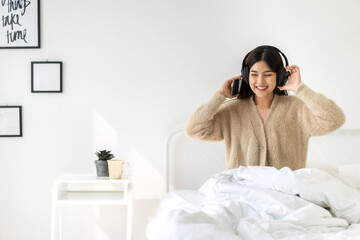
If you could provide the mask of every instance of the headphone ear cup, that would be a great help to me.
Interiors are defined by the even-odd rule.
[[[283,69],[282,66],[277,72],[277,86],[284,86],[288,80],[289,74],[290,73],[286,71],[284,67]]]
[[[248,85],[249,85],[249,71],[248,66],[246,66],[241,69],[242,80]]]

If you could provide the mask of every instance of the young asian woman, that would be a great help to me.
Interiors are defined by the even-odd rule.
[[[242,68],[242,74],[226,80],[208,101],[200,106],[192,115],[186,127],[185,131],[188,136],[195,139],[211,141],[225,141],[226,155],[226,168],[229,169],[241,166],[273,166],[277,168],[288,167],[293,170],[305,167],[308,147],[309,137],[327,134],[341,127],[345,121],[345,115],[339,106],[332,100],[319,93],[312,90],[302,82],[300,68],[296,65],[288,66],[286,56],[277,48],[265,45],[257,47],[245,56]],[[242,79],[239,95],[231,96],[231,86],[235,79]],[[287,91],[292,91],[295,95],[287,95]],[[286,84],[280,82],[284,80],[279,78],[286,78]],[[281,56],[281,54],[286,61],[285,67]]]

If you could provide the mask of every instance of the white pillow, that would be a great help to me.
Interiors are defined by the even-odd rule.
[[[306,164],[306,167],[309,168],[316,168],[322,170],[335,177],[338,178],[339,171],[338,167],[335,166],[324,161],[317,160],[313,160],[309,159]]]
[[[342,180],[351,186],[360,190],[360,164],[351,164],[349,165],[340,166],[338,167],[339,173],[338,178]]]

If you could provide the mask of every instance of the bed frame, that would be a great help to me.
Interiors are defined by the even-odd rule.
[[[189,139],[184,133],[184,127],[180,127],[171,132],[167,137],[165,144],[164,169],[164,176],[166,183],[166,192],[181,189],[197,189],[211,176],[215,173],[225,170],[225,149],[224,142],[208,142]],[[310,138],[307,164],[316,165],[316,163],[325,163],[330,164],[336,167],[349,164],[360,163],[360,156],[358,152],[360,149],[360,130],[338,130],[324,136]]]

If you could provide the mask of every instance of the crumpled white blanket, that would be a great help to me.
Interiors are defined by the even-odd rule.
[[[160,202],[156,213],[150,220],[146,233],[149,240],[195,239],[218,240],[224,239],[228,240],[237,239],[255,240],[286,239],[326,240],[333,239],[360,239],[360,192],[328,173],[319,169],[306,168],[292,171],[288,168],[277,169],[272,167],[264,167],[254,166],[228,170],[214,175],[197,191],[187,190],[176,191],[166,194]]]

